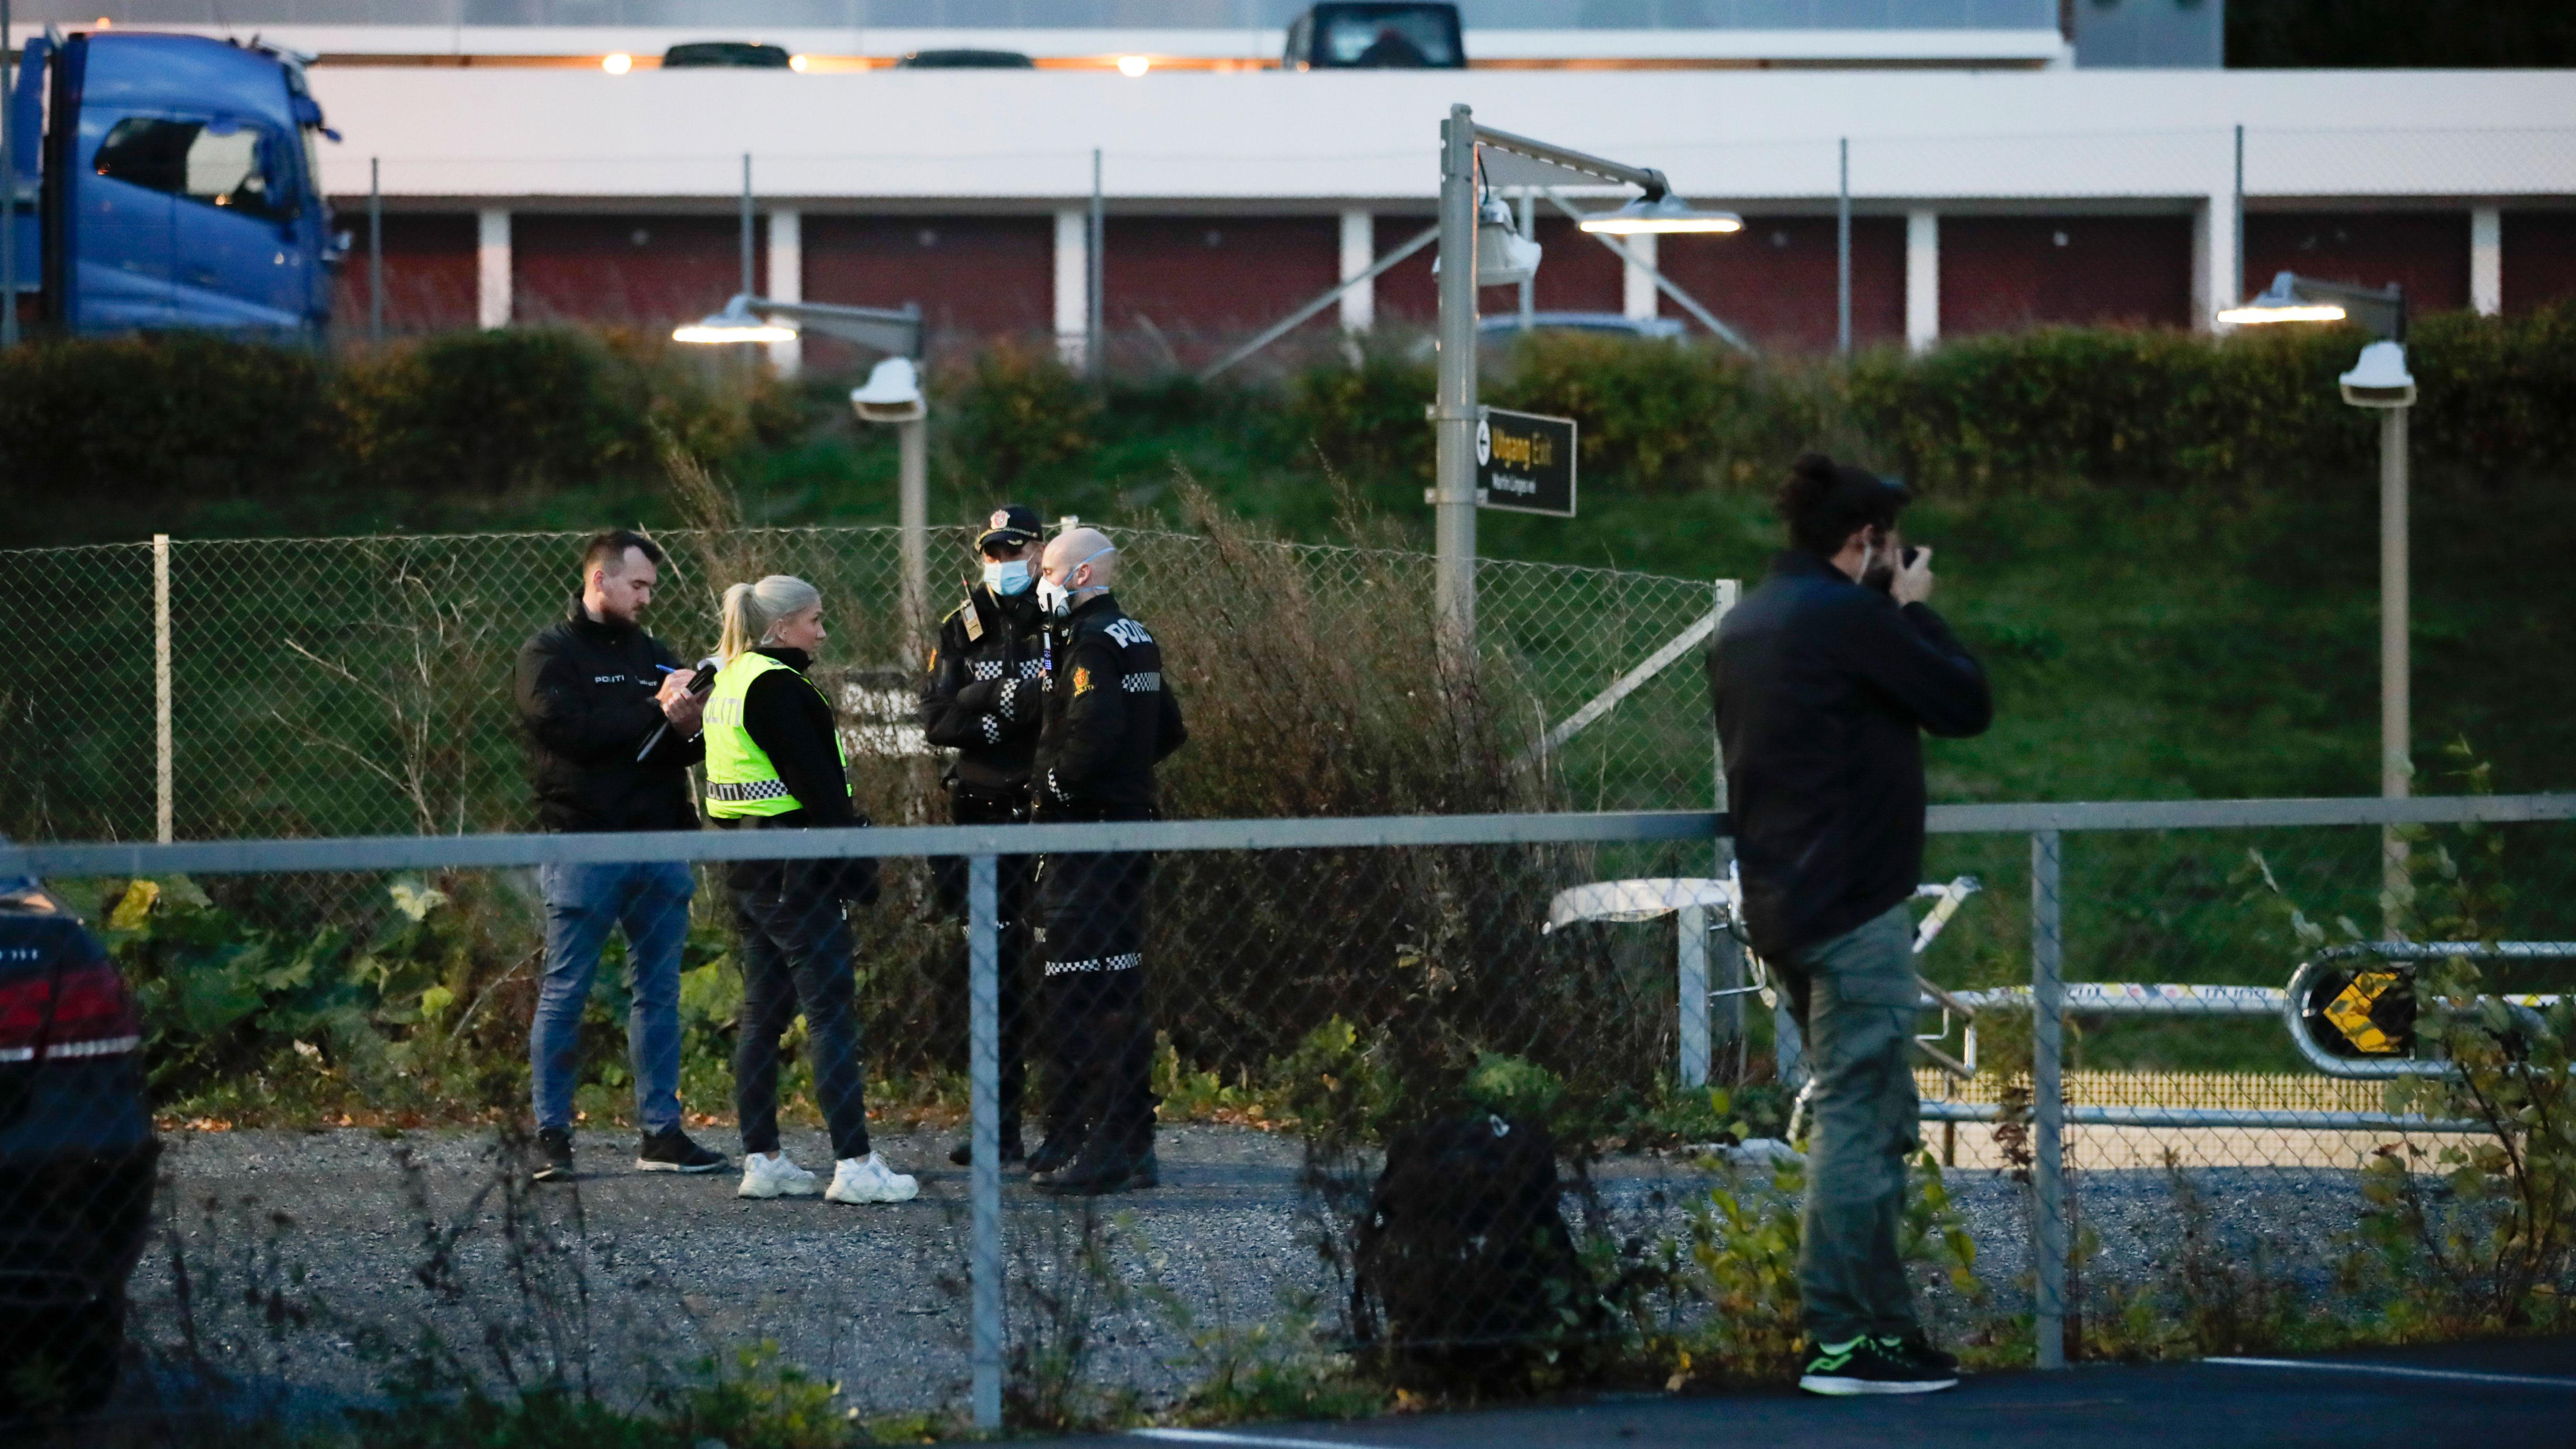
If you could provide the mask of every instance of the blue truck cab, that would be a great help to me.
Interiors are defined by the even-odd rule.
[[[191,36],[113,31],[30,40],[14,97],[18,194],[37,203],[17,215],[19,286],[39,293],[41,319],[57,331],[95,335],[173,327],[316,336],[329,323],[333,273],[347,251],[319,185],[318,140],[335,140],[307,86],[302,57],[278,48]]]

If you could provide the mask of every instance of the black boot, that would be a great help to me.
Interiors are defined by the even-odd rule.
[[[1006,1119],[1000,1133],[999,1142],[999,1157],[1005,1167],[1022,1163],[1026,1157],[1020,1125],[1016,1119]],[[971,1135],[957,1142],[952,1148],[948,1159],[956,1166],[971,1166],[973,1141]]]
[[[1090,1134],[1088,1124],[1077,1118],[1066,1118],[1052,1124],[1035,1152],[1028,1157],[1027,1166],[1034,1180],[1062,1171],[1077,1158]]]
[[[1094,1196],[1159,1186],[1159,1168],[1154,1149],[1153,1124],[1150,1118],[1122,1130],[1105,1124],[1091,1135],[1074,1161],[1062,1170],[1034,1183],[1038,1190],[1055,1195]]]

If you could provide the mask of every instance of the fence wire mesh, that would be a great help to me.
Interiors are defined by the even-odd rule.
[[[581,1019],[573,1183],[532,1187],[524,1045],[542,979],[538,883],[527,869],[345,873],[321,891],[287,874],[65,880],[56,892],[96,930],[43,926],[63,961],[52,1043],[13,1064],[7,1146],[118,1167],[16,1179],[10,1243],[46,1245],[59,1295],[120,1316],[144,1360],[273,1396],[380,1396],[394,1376],[497,1394],[548,1385],[633,1407],[794,1364],[863,1418],[963,1417],[973,1379],[969,1172],[950,1158],[965,1129],[967,931],[931,859],[887,859],[880,898],[848,914],[874,1149],[922,1195],[884,1207],[736,1197],[744,960],[719,868],[701,870],[673,992],[685,1128],[731,1161],[707,1179],[635,1173],[639,1089],[625,1030],[643,984],[613,939]],[[1793,1358],[1798,1321],[1794,1092],[1774,1014],[1683,991],[1691,948],[1672,906],[1702,898],[1713,840],[1166,851],[1151,858],[1141,970],[1157,1181],[1099,1198],[1046,1195],[1015,1170],[1001,1188],[1005,1417],[1030,1428],[1278,1408],[1242,1386],[1295,1384],[1309,1410],[1407,1390],[1505,1390],[1777,1371]],[[1928,981],[1978,1002],[1975,1043],[1928,1005],[1918,1029],[1975,1074],[1923,1073],[1924,1147],[1900,1241],[1934,1335],[1991,1363],[2028,1361],[2040,1203],[2062,1202],[2068,1356],[2210,1351],[2261,1343],[2285,1315],[2361,1313],[2377,1294],[2469,1291],[2405,1280],[2381,1249],[2409,1225],[2406,1184],[2448,1183],[2434,1223],[2494,1224],[2512,1195],[2414,1147],[2545,1142],[2546,1126],[2425,1131],[2408,1120],[2477,1118],[2473,1092],[2339,1080],[2293,1046],[2284,1016],[2125,1015],[2084,1006],[2113,983],[2278,989],[2332,937],[2377,935],[2383,868],[2377,828],[2071,831],[2056,839],[2064,1022],[2062,1172],[2042,1164],[2027,991],[2041,946],[2027,834],[1936,835],[1928,882],[1981,881],[1917,958]],[[2576,839],[2563,824],[2432,829],[2410,843],[2414,921],[2464,939],[2565,939]],[[1004,890],[1005,1044],[1032,1072],[1022,1136],[1034,1148],[1097,1020],[1048,976]],[[785,1036],[783,1147],[830,1175],[812,1019]],[[109,1322],[33,1315],[9,1329],[72,1390]],[[2308,1025],[2325,1056],[2362,1063],[2443,1051],[2428,983],[2411,1040],[2391,1055],[2330,1009]],[[2516,1025],[2539,1076],[2542,1114],[2563,1106],[2564,1009]],[[2484,994],[2563,990],[2566,962],[2535,959],[2487,972]],[[1555,911],[1561,892],[1607,881],[1652,882],[1621,912]],[[141,1019],[88,1011],[77,975],[121,972]],[[1704,1010],[1713,1030],[1706,1087],[1686,1081],[1685,1024]],[[2308,1112],[2371,1113],[2373,1125],[2304,1124]],[[0,914],[20,946],[39,913]],[[2568,1287],[2564,1243],[2539,1276]],[[2491,1291],[2504,1269],[2460,1262]],[[2329,938],[2301,941],[2290,908]],[[1707,917],[1723,959],[1727,911]]]
[[[175,839],[523,829],[529,810],[510,689],[518,646],[565,610],[576,583],[579,535],[504,534],[299,540],[174,540],[167,544],[171,809]],[[156,827],[158,770],[154,556],[151,544],[0,552],[0,633],[60,641],[30,658],[0,697],[0,831],[23,838],[151,839]],[[677,575],[646,622],[686,655],[713,645],[715,573],[796,573],[818,584],[833,608],[837,681],[854,733],[901,745],[920,655],[899,620],[899,529],[828,528],[664,536]],[[1479,563],[1483,638],[1511,694],[1508,725],[1535,740],[1711,611],[1712,584],[1613,570],[1491,560]],[[1566,803],[1592,809],[1707,807],[1713,790],[1705,686],[1692,655],[1664,670],[1547,761]],[[1121,530],[1128,570],[1120,590],[1143,615],[1204,636],[1208,649],[1175,662],[1183,689],[1218,687],[1241,641],[1223,637],[1233,600],[1209,597],[1213,545],[1186,535]],[[1432,568],[1428,557],[1326,546],[1264,545],[1258,550],[1335,619],[1353,623],[1419,613]],[[932,598],[941,611],[955,603],[974,531],[931,530]],[[939,819],[931,773],[920,770],[891,819]]]

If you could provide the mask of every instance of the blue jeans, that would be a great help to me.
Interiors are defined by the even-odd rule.
[[[629,1056],[639,1121],[647,1134],[678,1126],[681,1116],[676,1092],[680,1058],[679,973],[694,882],[688,867],[678,863],[543,866],[539,875],[547,915],[544,972],[530,1037],[534,1105],[538,1128],[569,1128],[579,1062],[579,1033],[587,998],[610,929],[621,925],[625,933],[631,1006],[628,1025]]]

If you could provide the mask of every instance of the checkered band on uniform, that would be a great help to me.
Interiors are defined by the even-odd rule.
[[[732,803],[740,803],[793,798],[792,793],[782,780],[743,782],[710,782],[706,788],[707,799]]]
[[[1122,675],[1121,680],[1121,689],[1129,693],[1157,693],[1162,689],[1162,677],[1159,671],[1141,671]]]
[[[1110,972],[1135,969],[1141,967],[1141,953],[1132,952],[1080,960],[1047,963],[1044,975],[1051,977],[1063,974],[1094,972]]]

